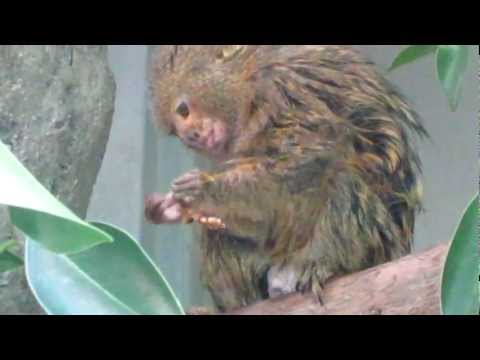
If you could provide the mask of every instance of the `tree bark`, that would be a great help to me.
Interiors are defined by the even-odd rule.
[[[328,283],[325,288],[322,306],[313,296],[296,294],[259,303],[252,306],[233,311],[230,315],[437,315],[441,315],[440,302],[441,278],[443,265],[447,254],[448,245],[440,245],[426,252],[405,257],[399,260],[360,272],[335,279]]]

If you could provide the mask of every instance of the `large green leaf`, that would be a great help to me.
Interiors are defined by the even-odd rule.
[[[183,315],[184,311],[166,280],[138,244],[127,233],[110,225],[97,223],[92,224],[110,234],[116,240],[110,244],[103,244],[82,253],[74,255],[60,255],[50,252],[29,239],[26,248],[26,269],[28,281],[37,299],[48,314],[59,315]]]
[[[442,280],[442,310],[445,315],[478,315],[479,311],[479,260],[478,237],[478,195],[471,203],[465,212],[457,229],[447,257]]]
[[[437,54],[437,65],[438,75],[443,88],[449,100],[449,103],[452,110],[456,110],[459,104],[462,92],[465,74],[468,67],[469,59],[469,47],[465,45],[440,45]]]
[[[437,45],[412,45],[401,51],[394,61],[389,70],[392,71],[402,66],[413,62],[417,60],[435,52],[437,48]]]
[[[114,241],[108,234],[84,222],[52,196],[14,156],[4,144],[0,142],[0,204],[9,206],[12,223],[28,236],[41,243],[50,250],[58,253],[67,254],[77,253],[93,247],[99,244]]]

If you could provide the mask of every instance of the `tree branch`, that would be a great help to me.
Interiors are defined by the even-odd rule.
[[[259,303],[252,306],[233,311],[231,315],[437,315],[441,314],[440,303],[441,274],[448,247],[447,245],[441,245],[423,253],[408,256],[394,262],[389,263],[357,273],[349,275],[333,280],[326,285],[323,299],[325,306],[320,305],[313,296],[296,294]]]

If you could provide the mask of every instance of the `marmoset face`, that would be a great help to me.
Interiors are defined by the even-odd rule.
[[[214,114],[202,109],[201,105],[192,97],[188,95],[181,95],[173,105],[171,117],[173,118],[173,131],[187,147],[214,157],[218,157],[225,153],[227,144],[229,139],[229,130],[227,127],[227,122],[223,119],[218,117]]]
[[[235,128],[241,118],[245,117],[248,112],[249,100],[253,95],[249,85],[248,75],[245,71],[247,62],[254,50],[250,45],[205,45],[201,46],[187,45],[176,45],[174,46],[163,46],[155,62],[154,73],[154,104],[157,120],[173,135],[177,136],[185,145],[210,157],[217,158],[227,154],[229,145],[234,139]]]

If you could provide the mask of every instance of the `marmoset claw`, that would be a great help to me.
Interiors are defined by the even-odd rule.
[[[206,227],[211,230],[222,230],[226,229],[226,225],[223,221],[223,220],[217,217],[210,216],[206,216],[201,214],[196,213],[188,212],[185,219],[185,223],[189,224],[195,222],[201,225]]]
[[[219,218],[213,217],[204,217],[206,216],[199,218],[199,223],[205,226],[211,230],[222,230],[226,228],[226,226],[224,222]]]

